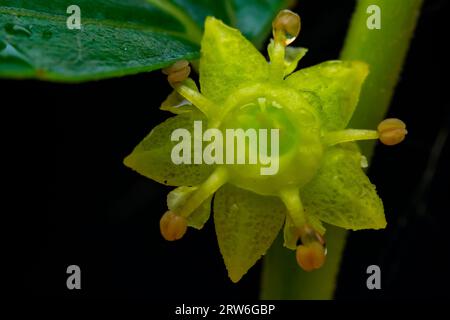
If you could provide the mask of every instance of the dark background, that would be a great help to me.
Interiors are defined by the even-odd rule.
[[[32,81],[0,81],[2,98],[11,97],[10,101],[2,100],[4,127],[8,127],[3,158],[11,161],[18,169],[7,168],[14,179],[9,189],[20,195],[6,212],[20,220],[20,231],[11,238],[11,244],[20,244],[16,252],[23,262],[18,268],[20,275],[15,284],[19,293],[30,296],[76,298],[151,298],[182,301],[197,299],[254,299],[258,298],[261,263],[252,268],[239,284],[234,284],[228,279],[216,240],[212,221],[200,232],[190,231],[181,242],[167,243],[159,234],[159,219],[166,209],[166,194],[171,189],[140,176],[123,165],[122,160],[149,131],[170,114],[158,110],[160,102],[172,91],[160,71],[122,78],[76,85],[55,84]],[[405,142],[394,148],[378,146],[368,174],[384,202],[389,227],[383,231],[363,231],[351,233],[338,280],[336,299],[428,299],[449,297],[450,243],[448,233],[449,197],[449,121],[448,87],[444,85],[444,67],[447,63],[448,19],[450,12],[448,1],[430,0],[425,2],[403,73],[393,100],[389,115],[403,119],[407,123],[409,133]],[[294,9],[302,15],[302,33],[297,43],[311,50],[301,63],[303,67],[338,57],[354,5],[353,1],[303,1]],[[382,290],[369,291],[366,287],[366,267],[372,264],[380,265],[382,272]],[[80,265],[82,272],[82,291],[66,289],[66,267],[72,264]]]

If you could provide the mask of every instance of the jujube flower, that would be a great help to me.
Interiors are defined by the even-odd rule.
[[[174,91],[160,108],[177,114],[153,129],[125,160],[125,164],[143,175],[164,184],[177,187],[167,197],[168,211],[161,220],[161,231],[166,240],[176,240],[183,236],[187,226],[201,229],[210,216],[212,198],[215,225],[219,246],[232,281],[237,282],[268,249],[284,224],[284,246],[297,251],[296,257],[300,266],[309,272],[324,264],[326,253],[323,222],[348,229],[380,229],[386,226],[382,202],[361,167],[365,160],[354,141],[381,138],[382,143],[393,144],[402,141],[407,130],[397,119],[380,124],[378,130],[345,129],[356,107],[362,85],[368,73],[368,65],[359,61],[330,61],[292,73],[306,52],[305,48],[286,48],[300,32],[300,17],[284,9],[273,22],[273,38],[268,48],[270,64],[259,51],[236,30],[211,17],[206,19],[199,68],[200,91],[192,79],[188,78],[190,70],[188,62],[180,62],[164,70]],[[278,128],[280,141],[279,170],[275,175],[260,175],[261,164],[173,164],[170,153],[176,142],[171,141],[171,134],[175,129],[184,128],[192,132],[194,121],[200,121],[223,132],[229,128]]]

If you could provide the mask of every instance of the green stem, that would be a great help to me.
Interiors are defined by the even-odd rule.
[[[374,128],[384,117],[387,112],[416,24],[423,0],[359,0],[353,16],[341,56],[342,60],[359,60],[367,62],[370,66],[370,73],[363,87],[359,104],[349,126],[363,128]],[[346,243],[347,231],[343,229],[327,226],[327,239],[328,251],[327,262],[323,268],[312,273],[303,272],[296,264],[294,254],[282,246],[282,240],[280,236],[264,259],[261,299],[329,299],[333,297],[342,254]],[[368,30],[366,23],[371,14],[367,12],[367,8],[375,3],[381,10],[381,29]],[[373,152],[374,142],[365,142],[361,144],[363,152],[369,160]]]

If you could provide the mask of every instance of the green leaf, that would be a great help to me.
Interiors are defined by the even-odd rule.
[[[230,278],[233,282],[238,282],[242,277],[266,252],[276,237],[283,224],[286,213],[284,205],[279,198],[275,197],[261,196],[249,191],[244,190],[228,184],[219,189],[214,198],[214,219],[219,246]]]
[[[76,82],[100,79],[156,70],[170,65],[176,61],[184,59],[193,60],[199,57],[199,44],[205,17],[209,15],[215,16],[230,24],[242,27],[246,35],[257,43],[262,44],[269,31],[267,27],[274,16],[285,4],[286,0],[272,0],[263,2],[255,0],[244,1],[230,0],[131,0],[127,1],[115,0],[79,0],[75,3],[70,0],[45,0],[37,1],[3,0],[0,5],[0,77],[23,78],[34,78],[53,81]],[[82,30],[69,30],[66,25],[66,20],[71,15],[66,13],[67,8],[74,3],[81,8]]]
[[[168,194],[167,199],[167,205],[169,209],[174,212],[181,208],[192,194],[192,193],[198,189],[198,187],[192,187],[182,186],[173,190]],[[210,217],[211,209],[211,204],[212,196],[211,196],[189,215],[187,219],[188,223],[188,226],[198,229],[202,229],[204,225]]]
[[[385,228],[386,224],[382,202],[376,193],[375,186],[371,184],[368,178],[361,168],[361,154],[357,151],[351,149],[347,147],[333,147],[328,150],[324,156],[322,165],[316,177],[300,191],[306,213],[317,217],[324,222],[338,226],[343,228],[356,230],[363,229],[378,229]]]
[[[252,82],[252,83],[265,81],[268,77],[268,63],[259,51],[237,30],[225,25],[221,21],[214,18],[207,18],[205,25],[205,30],[201,45],[200,74],[200,78],[201,92],[210,99],[216,102],[222,102],[234,91],[245,83]]]
[[[302,90],[310,95],[310,102],[321,107],[325,118],[324,125],[327,130],[337,130],[345,128],[350,120],[358,102],[361,88],[364,81],[368,74],[368,65],[362,62],[356,61],[328,61],[318,65],[300,70],[291,75],[286,79],[287,83],[298,90]]]
[[[198,57],[198,46],[183,37],[183,27],[176,20],[151,6],[143,0],[123,1],[116,0],[110,1],[102,0],[96,1],[80,0],[75,3],[81,7],[81,30],[69,30],[66,25],[66,9],[74,1],[19,1],[5,0],[0,7],[0,76],[18,78],[29,77],[57,81],[79,81],[97,79],[153,70],[166,66],[180,59],[194,59]]]
[[[155,127],[150,133],[133,151],[124,161],[125,165],[133,169],[139,173],[147,177],[163,184],[175,186],[194,186],[204,181],[210,175],[214,168],[214,165],[194,164],[183,164],[175,165],[171,158],[172,148],[180,142],[171,142],[171,135],[174,130],[185,128],[191,133],[192,141],[193,139],[193,124],[195,120],[203,121],[204,126],[208,122],[201,113],[195,112],[191,112],[172,117]],[[193,140],[190,146],[192,146],[191,154],[193,155]]]

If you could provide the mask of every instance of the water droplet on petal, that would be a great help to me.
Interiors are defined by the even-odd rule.
[[[367,168],[368,166],[368,162],[367,158],[363,155],[361,155],[361,157],[360,164],[361,168]]]

